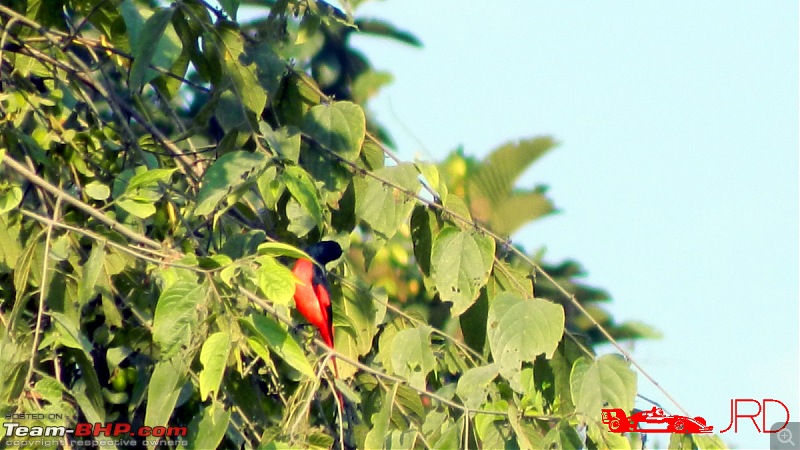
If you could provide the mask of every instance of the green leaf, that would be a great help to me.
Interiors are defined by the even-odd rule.
[[[549,150],[555,146],[554,140],[549,137],[538,137],[532,139],[522,140],[517,143],[508,143],[494,150],[490,154],[476,169],[475,173],[470,179],[471,188],[476,188],[482,195],[486,196],[493,205],[497,206],[502,204],[513,190],[516,181],[530,165]]]
[[[257,116],[261,114],[267,102],[267,94],[260,84],[257,75],[257,66],[245,55],[245,44],[239,28],[230,22],[220,22],[217,28],[218,35],[220,36],[224,59],[227,71],[233,82],[233,88],[237,98],[241,101],[244,106]]]
[[[407,379],[412,386],[422,389],[426,387],[426,378],[429,372],[434,369],[436,362],[431,347],[430,337],[431,329],[425,325],[415,328],[408,329],[398,332],[392,344],[392,367],[397,375]]]
[[[380,88],[392,82],[393,76],[388,72],[379,72],[370,70],[363,73],[354,80],[352,88],[352,96],[356,103],[363,104],[369,99],[379,92]]]
[[[261,132],[268,144],[269,148],[281,156],[295,163],[299,161],[301,142],[301,134],[294,128],[285,127],[274,130],[265,123],[261,123]]]
[[[235,151],[221,156],[208,169],[203,177],[202,186],[198,194],[196,207],[194,213],[199,216],[211,213],[226,196],[244,184],[255,181],[257,173],[265,167],[268,161],[267,157],[260,153],[254,153],[243,151]]]
[[[171,67],[180,54],[180,42],[173,30],[173,36],[165,37],[165,32],[175,10],[171,8],[160,8],[146,20],[136,41],[131,40],[134,60],[130,71],[129,84],[131,91],[138,92],[148,82],[157,76],[157,72],[149,68],[151,61],[154,65],[164,68]]]
[[[585,448],[584,444],[574,428],[570,424],[568,419],[563,419],[545,435],[543,448],[566,449],[578,449]]]
[[[487,325],[486,320],[488,312],[490,295],[488,289],[481,289],[477,300],[465,311],[459,317],[459,323],[464,342],[479,353],[483,353],[485,348],[487,332]]]
[[[291,245],[279,242],[265,242],[258,246],[258,255],[279,256],[285,256],[296,259],[303,258],[310,259],[310,256],[305,252]]]
[[[148,388],[147,401],[144,424],[151,427],[166,426],[176,405],[181,390],[186,380],[186,374],[187,368],[179,357],[168,360],[160,361],[155,364]],[[149,449],[155,447],[151,445]]]
[[[128,36],[128,48],[132,51],[135,49],[136,43],[140,41],[140,34],[144,24],[145,18],[138,8],[134,0],[125,0],[120,3],[119,10],[123,18]],[[145,8],[144,12],[151,14],[153,13]],[[89,13],[91,10],[87,9],[85,12]],[[76,6],[80,7],[80,2]]]
[[[4,265],[11,270],[15,268],[23,250],[20,240],[20,234],[21,226],[19,222],[15,220],[10,220],[7,216],[0,215],[0,270],[2,270]]]
[[[474,422],[480,448],[503,449],[514,449],[516,442],[512,435],[510,426],[506,420],[501,420],[501,416],[486,414],[476,414]],[[484,405],[481,411],[491,411],[505,413],[508,411],[508,402],[505,400],[498,400],[498,401]]]
[[[452,226],[447,226],[439,232],[434,241],[431,255],[432,277],[441,299],[445,302],[452,302],[451,314],[456,317],[467,310],[479,296],[480,288],[486,283],[492,268],[495,249],[495,241],[491,238],[472,231],[462,231]]]
[[[406,31],[399,29],[389,22],[378,19],[361,19],[356,22],[360,33],[373,34],[379,36],[384,36],[415,47],[422,47],[422,42],[414,35]]]
[[[160,186],[169,184],[172,175],[177,169],[173,168],[171,169],[151,169],[136,173],[129,181],[126,189],[125,194],[132,197],[143,197],[152,200],[160,199],[160,191],[156,197],[151,197],[150,194],[141,191],[159,191],[163,188]]]
[[[722,440],[719,435],[700,435],[696,434],[691,436],[696,448],[713,450],[720,449],[726,449],[728,448]]]
[[[489,220],[489,225],[492,230],[502,235],[511,235],[523,225],[537,218],[554,211],[554,207],[551,201],[541,192],[528,192],[526,193],[516,193],[512,194],[495,207]]]
[[[287,166],[281,177],[290,193],[310,216],[314,221],[317,227],[322,228],[323,218],[322,208],[319,201],[320,195],[308,173],[302,168],[298,166]]]
[[[64,392],[64,388],[58,380],[48,375],[39,375],[43,378],[36,382],[35,391],[43,397],[46,400],[51,403],[56,403],[61,401]]]
[[[459,448],[460,442],[460,434],[463,427],[463,417],[453,422],[448,422],[442,427],[443,429],[439,438],[433,445],[432,449],[439,450],[449,450]]]
[[[83,306],[91,299],[96,291],[96,286],[102,271],[105,256],[104,243],[96,243],[93,247],[89,257],[83,267],[83,275],[78,283],[78,303]]]
[[[371,420],[372,426],[371,430],[367,433],[364,448],[375,449],[387,448],[386,444],[389,436],[389,424],[393,406],[398,386],[396,383],[391,391],[387,391],[385,395],[380,409],[372,415]]]
[[[352,102],[343,101],[313,106],[305,116],[302,128],[309,136],[325,148],[338,154],[347,161],[355,161],[358,157],[365,138],[366,128],[366,120],[362,108]]]
[[[116,205],[125,211],[141,219],[145,219],[155,214],[156,213],[156,209],[154,205],[151,201],[145,201],[126,198],[124,198],[117,201]]]
[[[143,166],[139,166],[135,170],[125,186],[124,192],[117,198],[116,204],[122,209],[135,216],[143,219],[149,217],[155,213],[156,209],[153,203],[161,198],[164,192],[164,188],[169,182],[173,173],[176,169],[148,169]],[[124,177],[119,177],[115,182],[115,190],[118,189],[117,183],[124,183]]]
[[[300,238],[306,235],[312,230],[318,227],[318,223],[310,214],[306,209],[302,207],[296,199],[290,198],[286,205],[286,216],[289,221],[289,224],[286,230]]]
[[[222,380],[231,346],[231,336],[225,332],[217,332],[208,337],[203,345],[199,358],[203,368],[199,375],[199,380],[200,400],[205,401],[212,392],[218,393],[220,384]]]
[[[668,446],[667,448],[671,450],[693,450],[700,447],[695,447],[693,444],[693,435],[680,433],[672,433],[669,440]]]
[[[596,420],[600,420],[602,407],[621,408],[626,411],[633,409],[637,388],[637,377],[630,367],[630,363],[615,354],[608,354],[593,360],[587,357],[582,357],[574,363],[570,376],[570,383],[572,398],[576,411]]]
[[[288,332],[272,319],[261,315],[257,315],[253,314],[244,319],[240,319],[240,323],[251,331],[252,336],[257,342],[267,346],[291,366],[303,374],[314,379],[316,375],[312,367],[301,348]]]
[[[380,168],[373,172],[376,177],[356,178],[354,182],[356,193],[356,214],[358,218],[368,224],[379,237],[384,240],[391,239],[400,227],[408,218],[415,205],[413,199],[394,188],[385,184],[383,180],[393,183],[405,190],[416,194],[419,188],[416,170],[412,164],[404,163],[396,166]]]
[[[625,450],[630,450],[632,446],[626,435],[609,431],[606,425],[599,422],[592,421],[588,421],[586,435],[593,442],[598,443],[598,448],[607,448]],[[710,447],[701,446],[700,448],[705,449]],[[640,444],[637,448],[641,448]]]
[[[464,405],[471,409],[477,409],[484,404],[490,391],[488,387],[498,374],[498,367],[494,364],[489,364],[484,366],[474,367],[463,373],[457,384],[456,393],[462,400]]]
[[[95,368],[94,362],[88,354],[84,351],[67,350],[65,354],[73,356],[81,372],[81,377],[76,384],[72,387],[71,392],[79,406],[81,411],[86,417],[88,422],[106,422],[106,416],[102,391]]]
[[[520,376],[521,363],[525,361],[532,362],[543,352],[547,358],[552,357],[562,337],[564,329],[564,312],[561,306],[543,299],[525,299],[510,293],[504,292],[495,297],[490,303],[487,324],[489,344],[494,361],[498,364],[501,375],[511,383],[512,388],[520,392],[522,391]]]
[[[422,205],[416,205],[413,210],[410,222],[410,231],[413,247],[415,259],[421,271],[426,277],[430,276],[430,271],[432,244],[435,236],[440,232],[439,225],[436,218],[436,214],[428,208]]]
[[[10,185],[0,186],[0,214],[3,214],[17,207],[21,202],[23,195],[22,189],[14,183]]]
[[[188,439],[189,443],[188,448],[193,450],[210,449],[218,448],[224,436],[229,424],[231,416],[231,412],[225,410],[224,405],[215,401],[208,406],[204,407],[201,415],[196,416],[189,427]]]
[[[387,300],[385,292],[376,288],[368,292],[343,284],[342,289],[342,302],[333,302],[334,327],[336,331],[334,337],[336,349],[346,355],[355,358],[365,355],[371,350],[373,340],[379,330],[379,326],[383,321],[386,311],[385,303]],[[359,370],[350,364],[339,367],[340,376],[344,379],[351,377]]]
[[[91,198],[97,200],[105,200],[109,198],[111,194],[110,188],[106,185],[97,181],[93,181],[84,186],[84,192]]]
[[[495,149],[482,163],[474,165],[474,174],[467,179],[471,211],[476,219],[489,224],[492,230],[502,235],[510,235],[522,225],[552,211],[554,206],[544,194],[546,188],[539,186],[532,190],[518,190],[514,185],[530,164],[556,145],[550,137],[540,137],[507,144]]]
[[[153,341],[161,347],[163,359],[170,357],[190,342],[197,320],[197,305],[203,302],[206,294],[204,285],[189,280],[179,280],[165,289],[160,296],[155,310],[153,322]]]
[[[82,351],[87,358],[91,357],[92,344],[81,331],[75,320],[64,314],[55,312],[48,313],[54,320],[55,327],[58,331],[60,336],[60,343],[66,347],[77,349]]]
[[[267,256],[261,256],[256,259],[261,264],[257,271],[258,275],[258,283],[261,290],[268,299],[274,303],[287,306],[291,304],[295,289],[295,278],[290,270],[285,266],[277,262],[274,258]]]
[[[215,117],[226,134],[218,145],[218,151],[224,154],[234,148],[239,148],[236,143],[239,129],[246,129],[248,121],[245,110],[242,106],[242,102],[237,93],[226,90],[220,94],[215,109]]]

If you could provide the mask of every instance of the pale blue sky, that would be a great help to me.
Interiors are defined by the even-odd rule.
[[[392,72],[396,79],[370,107],[393,133],[403,159],[420,157],[438,160],[460,144],[471,155],[481,156],[503,141],[542,134],[552,135],[562,144],[533,167],[521,184],[546,183],[561,213],[528,226],[514,238],[531,250],[545,245],[551,262],[571,257],[586,265],[591,283],[609,290],[615,300],[609,307],[618,320],[635,319],[651,324],[664,333],[663,340],[636,344],[633,355],[693,416],[702,415],[717,431],[728,427],[730,398],[779,399],[788,405],[795,420],[800,420],[798,341],[798,4],[790,1],[555,2],[529,1],[485,2],[398,0],[366,3],[356,14],[382,17],[416,34],[426,46],[420,50],[368,37],[353,40],[378,68]],[[756,434],[742,420],[740,434],[724,433],[726,443],[744,448],[768,446],[769,437]],[[668,412],[679,413],[655,388],[639,377],[640,392],[660,402]]]

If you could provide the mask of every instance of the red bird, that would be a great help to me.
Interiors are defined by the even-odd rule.
[[[306,251],[317,263],[304,258],[298,259],[293,268],[293,273],[299,281],[296,285],[294,297],[297,311],[318,329],[323,340],[330,348],[334,349],[333,334],[333,321],[331,301],[324,269],[324,265],[339,258],[342,254],[342,248],[338,243],[331,241],[322,241],[307,248]],[[339,377],[335,357],[331,357],[335,376]],[[341,394],[337,393],[341,403]]]

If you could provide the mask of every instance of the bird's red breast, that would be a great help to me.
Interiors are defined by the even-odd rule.
[[[318,329],[323,340],[329,347],[334,348],[333,337],[333,322],[331,301],[326,282],[322,270],[309,260],[305,259],[298,259],[292,271],[298,280],[294,296],[296,307],[299,313],[311,324]],[[338,377],[338,369],[334,359],[334,371]]]

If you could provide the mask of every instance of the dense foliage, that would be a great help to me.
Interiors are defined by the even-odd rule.
[[[0,317],[0,421],[12,413],[64,414],[30,422],[72,426],[77,422],[129,422],[135,426],[187,426],[188,448],[382,447],[403,448],[627,447],[637,437],[608,433],[599,416],[603,406],[632,410],[638,382],[628,360],[613,354],[595,357],[594,347],[611,339],[648,337],[652,332],[640,324],[616,324],[600,305],[609,299],[605,292],[576,282],[583,269],[573,261],[547,266],[504,238],[524,224],[554,210],[542,187],[520,191],[514,184],[525,169],[555,144],[545,137],[505,144],[481,162],[454,151],[443,164],[399,161],[386,146],[390,135],[365,113],[366,101],[390,79],[347,43],[351,33],[366,33],[419,46],[415,37],[381,21],[357,19],[318,0],[268,0],[242,22],[239,0],[220,0],[221,10],[197,0],[162,5],[136,0],[16,0],[0,6]],[[329,265],[333,296],[336,353],[322,344],[294,311],[292,264],[306,246],[322,239],[336,240],[346,251],[345,257]],[[342,378],[334,380],[326,364],[336,354]],[[332,387],[344,394],[344,414],[339,414]]]

